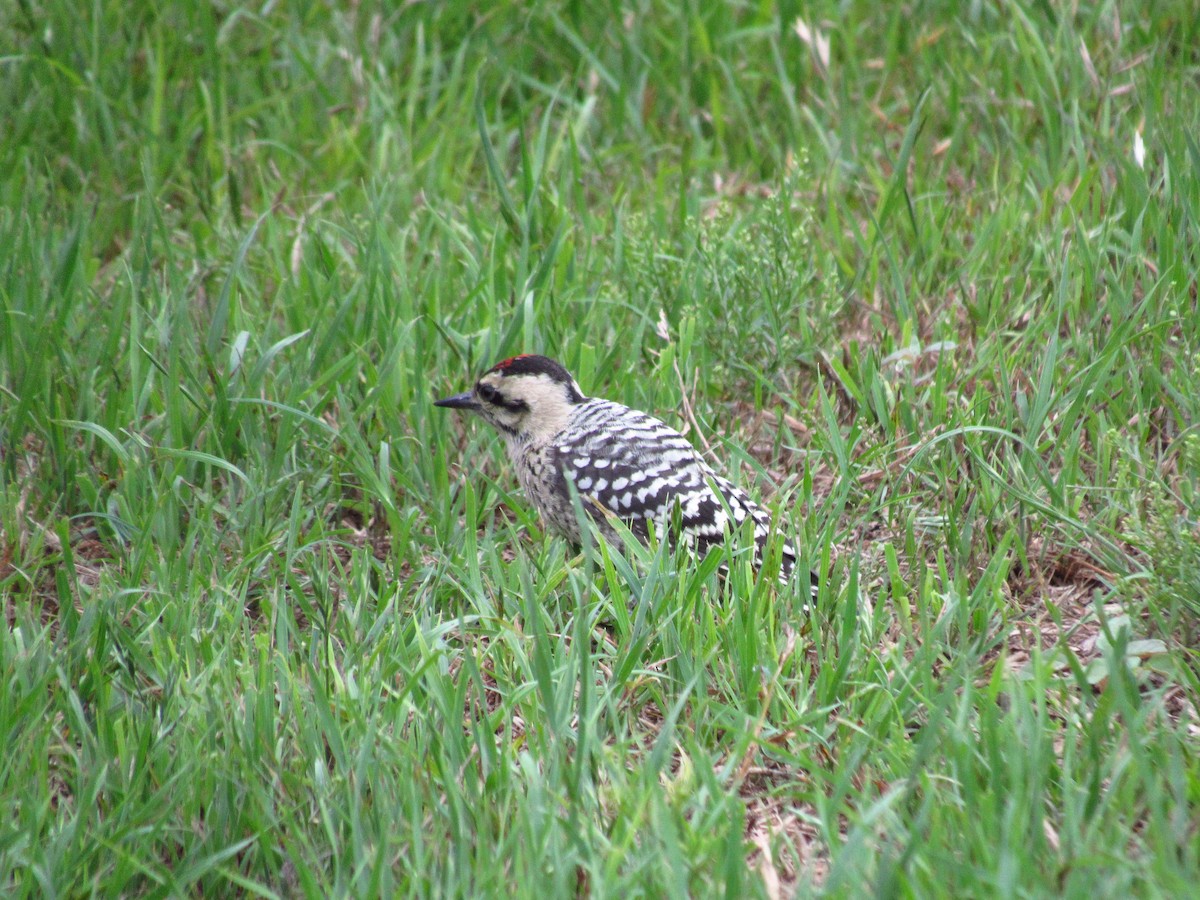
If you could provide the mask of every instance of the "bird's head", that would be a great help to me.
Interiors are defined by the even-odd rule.
[[[481,376],[471,390],[435,401],[435,406],[473,411],[509,438],[525,441],[551,438],[566,428],[572,414],[572,407],[586,399],[570,373],[558,362],[540,355],[521,355],[501,361]]]

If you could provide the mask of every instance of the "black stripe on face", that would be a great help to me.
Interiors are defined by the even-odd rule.
[[[493,385],[480,381],[476,387],[476,392],[484,401],[492,405],[502,407],[514,412],[525,412],[529,410],[528,404],[525,400],[508,398],[498,389]]]

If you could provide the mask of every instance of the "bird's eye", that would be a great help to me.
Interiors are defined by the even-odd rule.
[[[499,405],[502,401],[500,390],[489,384],[481,383],[477,387],[477,392],[482,400],[490,403]]]

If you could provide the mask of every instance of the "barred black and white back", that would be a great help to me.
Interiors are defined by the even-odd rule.
[[[619,519],[639,538],[646,539],[652,521],[657,533],[665,534],[678,507],[681,538],[702,556],[713,545],[739,535],[747,517],[753,522],[755,568],[761,567],[771,531],[770,516],[743,491],[715,472],[681,434],[654,417],[612,401],[585,397],[565,367],[546,357],[529,355],[504,360],[481,376],[471,391],[436,401],[438,406],[468,410],[478,414],[501,432],[522,484],[550,528],[578,544],[583,538],[567,481],[572,481],[582,504],[600,531],[611,539],[618,539],[608,517]],[[789,580],[796,563],[795,547],[783,544],[780,580]],[[815,574],[809,576],[814,596],[817,582]]]

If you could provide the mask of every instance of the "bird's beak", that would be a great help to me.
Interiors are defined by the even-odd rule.
[[[445,408],[460,409],[474,411],[479,409],[479,404],[474,398],[472,393],[469,391],[434,401],[434,406]]]

